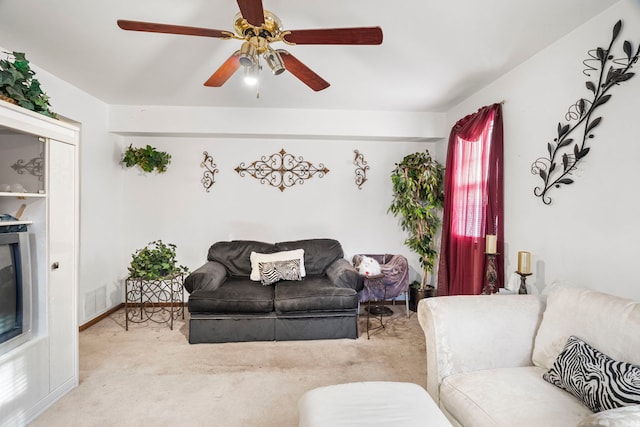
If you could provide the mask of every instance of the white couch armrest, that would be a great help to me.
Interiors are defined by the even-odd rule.
[[[539,326],[545,306],[544,297],[536,295],[484,295],[480,296],[453,296],[430,298],[420,301],[418,308],[418,318],[426,339],[427,365],[427,391],[439,405],[439,387],[443,378],[453,374],[487,369],[526,366],[532,366],[531,359],[535,335]]]

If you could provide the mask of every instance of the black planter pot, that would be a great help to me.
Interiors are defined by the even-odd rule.
[[[435,287],[429,285],[424,289],[418,289],[410,286],[410,297],[409,306],[410,310],[416,312],[419,301],[425,298],[435,297],[436,291]]]

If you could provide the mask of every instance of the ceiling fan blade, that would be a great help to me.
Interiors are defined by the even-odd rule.
[[[287,42],[297,44],[341,44],[364,45],[378,45],[382,43],[383,35],[381,27],[356,27],[354,28],[314,29],[300,30],[293,30],[283,38]]]
[[[117,23],[120,28],[125,30],[151,32],[172,34],[189,35],[220,38],[227,38],[231,35],[229,32],[220,30],[194,27],[183,26],[146,22],[126,20],[118,20]]]
[[[319,91],[325,89],[331,85],[323,79],[287,51],[283,50],[276,51],[279,53],[285,65],[286,70],[287,70],[305,84],[315,91]]]
[[[229,57],[211,76],[204,84],[205,86],[214,87],[221,87],[237,70],[240,66],[239,57],[239,51],[237,51]]]
[[[262,3],[262,0],[237,0],[238,5],[240,9],[242,17],[247,20],[248,23],[254,26],[258,27],[264,24],[264,11]]]

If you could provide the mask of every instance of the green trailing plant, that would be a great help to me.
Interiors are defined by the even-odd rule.
[[[400,225],[403,231],[408,232],[408,236],[404,243],[412,250],[418,253],[423,271],[420,288],[424,290],[427,286],[427,274],[432,272],[437,254],[434,244],[435,237],[441,224],[439,214],[444,204],[444,168],[440,163],[433,159],[427,150],[405,156],[401,163],[397,163],[391,175],[394,196],[392,203],[387,211],[400,218]]]
[[[146,280],[155,280],[180,274],[185,274],[189,272],[188,268],[182,265],[178,265],[176,257],[176,246],[173,244],[166,244],[161,240],[157,240],[151,242],[145,247],[133,253],[131,262],[128,268],[130,278]]]
[[[145,172],[152,172],[155,168],[158,173],[165,173],[171,160],[171,155],[165,152],[157,151],[154,147],[147,145],[143,148],[137,148],[130,145],[125,151],[122,161],[128,168],[137,165]]]
[[[20,106],[29,110],[54,118],[58,117],[51,109],[48,95],[42,89],[40,83],[35,77],[35,72],[31,70],[29,62],[26,58],[25,53],[17,52],[6,52],[7,58],[0,61],[0,98],[5,97],[12,100]]]

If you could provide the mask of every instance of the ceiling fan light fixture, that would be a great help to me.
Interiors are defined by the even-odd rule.
[[[239,61],[242,66],[246,67],[250,67],[257,64],[257,59],[256,48],[251,42],[245,41],[241,46],[239,53]]]
[[[274,75],[278,75],[285,71],[284,63],[279,53],[273,49],[269,48],[264,54],[263,56],[266,62],[269,66],[271,70]]]
[[[247,86],[256,86],[258,83],[260,66],[257,64],[253,64],[253,65],[246,67],[245,66],[245,70],[244,81]]]

